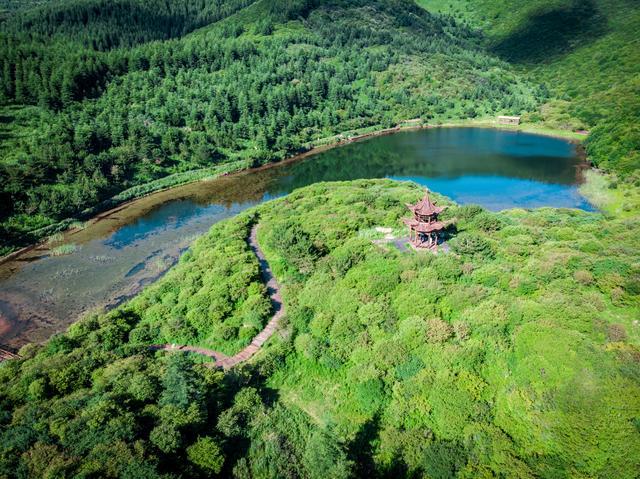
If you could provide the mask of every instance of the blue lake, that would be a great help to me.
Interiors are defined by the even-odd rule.
[[[27,342],[44,340],[55,332],[63,330],[85,312],[96,307],[109,307],[120,303],[163,274],[196,237],[204,233],[214,224],[261,202],[284,195],[297,188],[321,181],[351,180],[365,178],[388,178],[414,181],[464,204],[474,203],[495,211],[508,208],[564,207],[595,210],[578,192],[585,166],[575,144],[559,139],[511,131],[469,128],[444,128],[399,133],[350,144],[278,166],[188,185],[152,195],[127,205],[81,231],[66,235],[63,242],[77,244],[77,252],[66,256],[52,257],[44,246],[0,266],[0,344],[17,347]]]

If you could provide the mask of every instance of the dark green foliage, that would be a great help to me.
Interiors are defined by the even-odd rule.
[[[282,477],[333,478],[339,479],[350,477],[351,464],[340,444],[332,435],[315,427],[304,413],[294,409],[290,409],[278,404],[267,412],[254,417],[251,429],[251,444],[245,459],[242,459],[234,469],[237,478],[261,477],[284,478]]]
[[[502,226],[502,223],[498,216],[493,214],[487,213],[479,214],[473,218],[473,226],[477,229],[487,232],[494,232],[500,230]]]
[[[465,247],[464,253],[405,253],[373,244],[364,234],[376,226],[396,227],[406,212],[400,205],[420,199],[422,191],[414,185],[383,180],[314,185],[217,225],[191,248],[172,271],[129,303],[110,313],[90,316],[41,346],[23,349],[25,359],[0,365],[0,474],[7,477],[88,476],[97,477],[266,477],[338,478],[349,477],[513,477],[562,476],[568,469],[586,477],[633,478],[640,458],[638,427],[640,388],[637,318],[638,304],[636,242],[638,222],[567,210],[509,211],[496,214],[476,208],[459,208],[437,197],[461,223],[462,232],[449,241],[453,249]],[[186,353],[152,353],[144,347],[152,342],[172,340],[161,335],[171,323],[172,333],[196,346],[204,341],[233,352],[244,343],[214,325],[243,329],[247,302],[264,298],[263,290],[255,286],[258,268],[245,243],[250,223],[259,217],[259,240],[283,288],[286,316],[281,329],[252,361],[225,374],[211,370]],[[294,266],[314,245],[322,245],[322,255],[307,261],[305,275]],[[598,248],[587,252],[575,247],[586,234]],[[503,228],[487,228],[494,218]]]
[[[125,344],[127,339],[111,344],[111,351],[102,352],[104,347],[100,342],[103,332],[119,321],[117,313],[99,318],[99,326],[82,327],[95,321],[91,318],[74,326],[67,336],[73,337],[73,348],[54,351],[50,344],[34,357],[16,365],[23,370],[24,379],[8,383],[9,368],[3,366],[0,370],[5,385],[0,393],[3,405],[9,397],[24,411],[14,414],[11,426],[3,423],[3,451],[0,468],[7,477],[68,477],[85,474],[98,477],[161,477],[160,469],[170,472],[180,462],[185,445],[183,434],[188,429],[192,435],[200,431],[206,416],[205,397],[214,398],[222,377],[195,367],[188,357],[181,355],[156,360],[142,349],[137,349],[141,353],[123,357],[113,351]]]
[[[302,229],[298,223],[284,221],[280,224],[274,226],[272,232],[273,238],[273,246],[279,254],[290,259],[291,264],[301,273],[305,274],[310,272],[313,268],[315,262],[322,254],[323,246],[314,244],[309,234]]]
[[[159,40],[182,36],[199,27],[215,22],[232,14],[251,3],[247,0],[219,0],[210,2],[177,0],[162,1],[118,0],[73,0],[64,2],[52,2],[42,7],[19,12],[5,23],[6,32],[20,38],[23,42],[44,40],[48,42],[71,41],[88,49],[105,51],[116,47],[131,46],[153,40]]]
[[[606,18],[600,14],[594,2],[581,0],[569,0],[555,7],[544,9],[527,17],[526,21],[518,29],[496,43],[493,48],[497,53],[510,61],[521,62],[525,63],[547,61],[555,56],[565,54],[573,47],[583,43],[593,41],[606,32]]]
[[[430,478],[439,479],[446,479],[455,476],[457,472],[461,470],[468,461],[468,454],[464,447],[460,444],[452,441],[433,441],[426,449],[424,453],[425,472]]]
[[[301,0],[249,3],[241,0],[222,2],[74,0],[24,12],[11,18],[0,36],[0,101],[6,104],[39,105],[0,118],[7,125],[16,125],[0,167],[0,217],[4,247],[29,239],[32,230],[74,215],[126,189],[171,175],[241,159],[257,165],[294,154],[317,140],[355,129],[392,126],[408,118],[443,120],[465,116],[470,108],[483,115],[505,110],[519,112],[535,107],[541,92],[521,80],[503,63],[478,49],[479,38],[463,26],[423,11],[410,0],[305,2]],[[184,33],[205,23],[207,27],[184,37]]]
[[[207,474],[216,474],[220,472],[224,461],[224,457],[221,453],[220,447],[218,445],[215,440],[209,437],[201,437],[192,445],[187,450],[187,455],[190,461],[197,465]]]
[[[399,364],[396,368],[396,374],[399,380],[405,380],[413,376],[418,372],[424,368],[424,363],[419,357],[411,356],[405,363]]]
[[[471,220],[484,211],[482,207],[475,205],[471,204],[458,207],[454,210],[450,210],[446,212],[448,216],[454,216],[454,217],[462,220],[467,221]]]
[[[198,387],[193,372],[188,370],[186,366],[190,363],[186,355],[176,355],[170,358],[169,364],[166,372],[163,378],[163,385],[164,391],[160,399],[159,404],[163,406],[173,406],[184,410],[193,404],[197,404]]]

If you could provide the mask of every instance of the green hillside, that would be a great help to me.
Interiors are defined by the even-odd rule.
[[[552,208],[491,213],[473,205],[460,206],[434,192],[449,225],[446,245],[435,254],[402,249],[400,220],[423,192],[415,183],[377,180],[314,184],[217,224],[182,255],[177,265],[131,300],[111,311],[92,313],[44,343],[24,346],[18,359],[0,363],[0,478],[404,478],[636,478],[640,469],[640,172],[640,8],[634,0],[414,0],[70,0],[0,1],[0,255],[40,238],[44,227],[159,188],[282,159],[339,135],[390,127],[414,117],[434,124],[519,114],[530,127],[591,131],[586,141],[589,159],[607,173],[588,172],[586,191],[604,213]],[[247,347],[273,316],[268,294],[246,235],[258,223],[258,240],[281,287],[286,317],[278,330],[252,359],[228,372],[212,368],[207,357],[183,352],[151,351],[150,345],[188,345],[233,355]]]
[[[76,42],[83,47],[95,50],[107,50],[118,47],[131,46],[149,41],[183,36],[199,27],[213,23],[234,13],[252,2],[248,0],[234,0],[222,2],[188,1],[181,0],[161,1],[119,0],[107,2],[106,0],[75,0],[77,1],[54,2],[40,8],[28,9],[18,13],[7,20],[5,25],[7,33],[24,41],[31,40],[47,42]]]
[[[279,160],[306,147],[309,143],[354,129],[392,127],[400,121],[418,117],[435,122],[533,110],[546,99],[545,90],[520,78],[507,63],[481,48],[479,36],[448,18],[430,14],[409,0],[259,1],[247,6],[246,0],[211,2],[203,13],[184,1],[159,2],[81,0],[55,3],[15,14],[4,23],[0,41],[0,101],[6,105],[0,117],[3,133],[0,166],[2,240],[5,247],[34,240],[29,231],[75,215],[125,189],[175,173],[210,167],[239,159],[257,164]],[[206,26],[186,35],[191,29],[208,22]]]
[[[376,227],[397,228],[409,202],[423,195],[415,184],[382,180],[315,184],[212,227],[168,275],[131,302],[109,313],[90,316],[41,346],[23,347],[23,358],[0,366],[0,477],[212,477],[355,477],[504,478],[563,477],[634,478],[640,465],[640,379],[638,372],[640,274],[637,244],[638,220],[613,219],[573,210],[540,209],[532,212],[513,210],[496,214],[471,206],[459,207],[440,197],[456,225],[448,254],[400,252],[392,244],[376,245]],[[265,320],[264,292],[257,280],[257,265],[244,240],[254,221],[259,221],[259,240],[283,288],[288,317],[282,328],[251,363],[225,375],[203,366],[201,358],[180,353],[151,352],[145,347],[160,341],[238,350]]]
[[[7,18],[16,12],[21,10],[30,8],[41,4],[45,4],[50,0],[0,0],[0,19]]]
[[[638,38],[640,30],[640,7],[634,0],[539,0],[524,2],[507,2],[496,0],[418,0],[419,4],[431,11],[450,14],[482,32],[486,48],[515,65],[521,71],[546,84],[554,98],[528,119],[543,120],[551,126],[582,128],[591,130],[587,145],[590,158],[600,167],[618,172],[623,177],[634,176],[640,165],[640,130],[637,125],[640,114],[640,44]]]

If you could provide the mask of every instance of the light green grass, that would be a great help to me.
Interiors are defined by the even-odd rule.
[[[61,256],[68,255],[73,253],[78,249],[77,245],[71,243],[69,244],[64,244],[54,247],[51,251],[51,255],[54,256]]]
[[[620,181],[613,175],[594,170],[585,171],[585,183],[580,186],[580,193],[588,199],[593,204],[601,210],[612,216],[626,218],[637,217],[640,213],[640,188]]]

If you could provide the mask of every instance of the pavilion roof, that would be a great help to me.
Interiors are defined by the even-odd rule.
[[[413,212],[420,215],[428,216],[441,213],[447,207],[442,207],[436,206],[435,202],[431,202],[428,191],[426,191],[424,198],[414,205],[407,204],[407,207]]]
[[[421,233],[428,233],[443,230],[447,225],[446,223],[438,221],[429,223],[421,222],[415,219],[411,218],[403,218],[403,222],[407,225],[411,227],[415,231]]]

